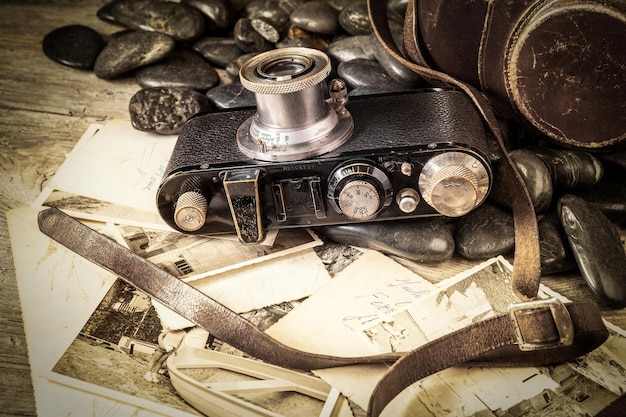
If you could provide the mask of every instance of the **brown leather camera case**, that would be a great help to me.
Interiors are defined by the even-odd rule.
[[[626,3],[622,1],[576,0],[505,0],[481,1],[451,0],[420,0],[415,2],[416,38],[425,64],[471,84],[486,93],[496,110],[501,116],[526,120],[554,141],[562,145],[590,150],[606,150],[624,147],[626,132]]]

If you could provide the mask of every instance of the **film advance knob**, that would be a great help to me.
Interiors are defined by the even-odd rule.
[[[207,200],[203,195],[196,191],[189,191],[180,195],[175,205],[174,220],[177,226],[184,231],[191,232],[199,230],[205,223],[208,204]]]
[[[450,217],[458,217],[466,214],[483,201],[489,188],[489,174],[483,165],[474,156],[461,152],[446,152],[433,157],[424,165],[418,183],[419,188],[425,201],[441,214]]]

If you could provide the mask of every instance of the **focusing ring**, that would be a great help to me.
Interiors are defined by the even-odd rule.
[[[299,47],[289,47],[265,52],[252,58],[242,65],[240,72],[240,79],[243,86],[247,89],[258,94],[281,94],[297,92],[322,83],[330,73],[331,69],[330,61],[327,55],[320,51],[315,49]],[[282,66],[296,70],[279,75],[272,72],[272,68]]]

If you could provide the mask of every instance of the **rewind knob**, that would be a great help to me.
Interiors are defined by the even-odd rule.
[[[459,217],[468,213],[485,199],[490,186],[490,175],[485,165],[472,155],[462,152],[451,151],[440,154],[430,159],[423,167],[418,182],[419,189],[425,201],[441,214],[450,217]]]
[[[176,203],[174,214],[174,220],[177,226],[184,231],[189,232],[197,231],[205,224],[208,205],[207,199],[200,193],[196,191],[188,191],[181,194]]]

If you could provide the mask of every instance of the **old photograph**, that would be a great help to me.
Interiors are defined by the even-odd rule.
[[[97,392],[123,402],[162,412],[163,406],[173,408],[169,414],[221,416],[220,408],[236,415],[265,415],[258,410],[268,410],[284,417],[318,417],[329,401],[338,405],[336,413],[327,415],[347,417],[351,416],[347,402],[327,384],[310,374],[292,371],[261,363],[217,339],[201,328],[194,326],[181,329],[167,328],[168,319],[162,316],[162,310],[156,309],[147,295],[118,278],[65,353],[52,369],[50,378],[70,385],[78,389]],[[248,313],[243,316],[262,329],[270,326],[291,309],[289,302],[278,306]],[[201,397],[193,394],[197,391],[202,392]]]

